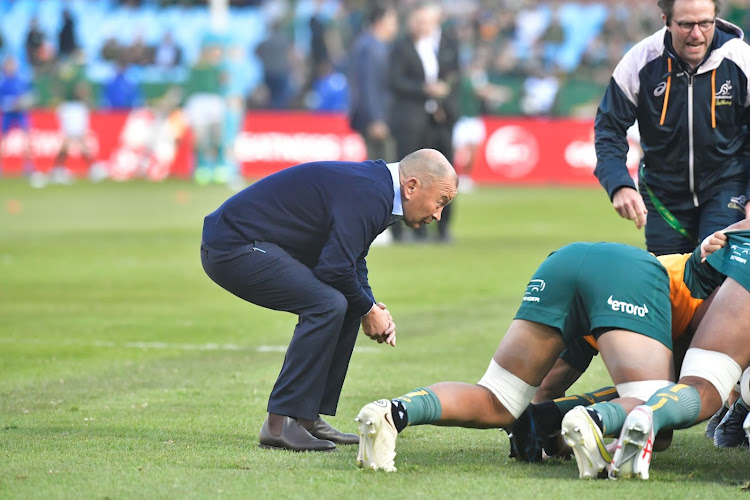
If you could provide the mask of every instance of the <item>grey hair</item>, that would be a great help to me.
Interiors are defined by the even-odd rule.
[[[443,154],[436,150],[432,149],[421,149],[407,155],[400,161],[399,166],[401,173],[406,177],[415,177],[425,184],[430,185],[434,182],[443,180],[448,182],[453,181],[457,187],[458,182],[458,178],[453,167]]]

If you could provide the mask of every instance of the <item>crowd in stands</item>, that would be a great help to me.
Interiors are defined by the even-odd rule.
[[[228,2],[230,11],[225,28],[214,28],[206,0],[0,0],[0,54],[18,59],[22,72],[30,77],[35,87],[35,107],[53,107],[60,101],[59,82],[63,73],[80,73],[91,88],[92,107],[127,108],[152,102],[177,84],[185,100],[194,92],[240,95],[245,109],[303,109],[319,111],[345,111],[347,106],[347,56],[354,39],[363,28],[368,0],[233,0]],[[631,45],[664,26],[655,0],[443,0],[444,29],[454,30],[460,42],[460,60],[467,82],[490,82],[498,91],[478,94],[483,114],[592,116],[615,65]],[[721,16],[746,30],[750,27],[750,10],[745,0],[725,0]],[[241,57],[203,57],[211,47],[239,52]],[[414,0],[397,1],[402,20]]]

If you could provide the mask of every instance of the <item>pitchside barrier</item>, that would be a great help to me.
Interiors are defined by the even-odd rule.
[[[471,175],[476,182],[490,184],[544,184],[597,185],[593,173],[596,161],[592,120],[483,117],[485,132]],[[149,109],[136,109],[129,113],[92,112],[86,142],[98,165],[105,168],[113,179],[122,180],[138,177],[160,180],[168,177],[189,178],[194,170],[193,137],[180,111],[162,117]],[[363,140],[350,129],[344,115],[297,112],[251,112],[246,114],[242,129],[234,141],[233,152],[244,177],[259,178],[296,163],[319,160],[363,160],[366,156]],[[55,156],[63,139],[55,111],[34,111],[31,115],[30,145],[35,169],[46,171],[52,168]],[[24,134],[14,129],[3,138],[2,176],[22,175],[23,169]],[[76,176],[85,176],[88,168],[75,144],[71,149],[68,166]],[[631,174],[635,174],[640,154],[637,136],[629,137],[630,145],[628,164]]]

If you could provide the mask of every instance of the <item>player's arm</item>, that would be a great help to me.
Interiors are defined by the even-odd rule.
[[[750,230],[750,219],[745,219],[733,224],[722,230],[714,232],[708,236],[702,241],[700,246],[701,260],[703,261],[710,254],[724,247],[727,241],[726,231],[743,230]]]

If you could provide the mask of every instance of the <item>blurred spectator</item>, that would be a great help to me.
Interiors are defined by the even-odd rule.
[[[453,134],[454,158],[453,163],[460,177],[459,188],[462,192],[470,192],[473,187],[472,172],[480,146],[486,138],[486,132],[484,122],[480,115],[486,114],[489,106],[497,106],[510,98],[511,94],[510,90],[503,86],[492,84],[489,80],[487,69],[492,57],[492,48],[485,44],[478,47],[470,64],[463,72],[460,84],[459,97],[460,117],[454,127]]]
[[[310,59],[311,73],[314,79],[318,72],[318,66],[330,61],[328,46],[326,38],[326,24],[321,11],[326,0],[314,0],[315,5],[315,9],[309,21],[310,33]]]
[[[125,57],[124,51],[124,47],[122,47],[118,41],[114,36],[109,36],[105,41],[100,51],[100,56],[102,60],[106,61],[115,62]]]
[[[292,50],[292,45],[283,29],[281,20],[278,20],[273,24],[270,35],[257,46],[256,53],[262,64],[264,72],[264,81],[269,93],[269,107],[275,109],[284,109],[288,108],[294,93],[291,77],[292,70],[290,62]]]
[[[62,141],[51,172],[51,181],[63,184],[69,184],[73,181],[73,177],[66,164],[71,149],[81,155],[86,163],[87,170],[91,170],[93,162],[92,153],[87,142],[87,135],[89,131],[89,111],[92,107],[92,93],[90,85],[85,76],[85,55],[80,49],[73,52],[68,60],[61,62],[58,73],[57,91],[60,103],[57,111]]]
[[[24,173],[31,176],[31,182],[35,182],[31,155],[30,134],[29,110],[33,102],[33,98],[31,82],[20,75],[17,61],[14,56],[9,56],[4,59],[0,79],[0,112],[2,116],[2,121],[0,125],[0,174],[2,170],[2,161],[6,136],[12,129],[18,129],[23,136],[23,149],[22,153]]]
[[[233,189],[241,188],[242,177],[238,162],[235,156],[235,142],[242,128],[245,114],[245,104],[247,96],[246,77],[247,66],[244,56],[244,49],[241,45],[233,44],[226,48],[223,63],[223,80],[222,91],[225,101],[225,110],[222,134],[224,157],[224,172],[219,174],[227,177],[224,181]]]
[[[728,21],[736,25],[746,31],[750,28],[750,8],[748,5],[747,0],[729,0],[726,6],[726,13],[723,17]]]
[[[130,64],[138,66],[146,66],[151,65],[154,61],[154,49],[146,44],[142,30],[135,34],[132,43],[125,48],[125,55],[126,59]]]
[[[314,79],[308,100],[308,108],[315,111],[330,112],[347,112],[349,96],[347,79],[345,75],[339,71],[335,69],[330,61],[322,62],[318,65],[318,76]]]
[[[196,160],[195,179],[198,184],[213,182],[224,183],[227,179],[224,161],[224,144],[222,131],[224,123],[225,105],[222,94],[222,48],[210,41],[202,47],[199,59],[191,69],[188,80],[185,85],[187,97],[185,112],[194,135]]]
[[[487,73],[489,82],[494,85],[504,88],[509,94],[506,100],[489,101],[485,102],[487,111],[491,114],[502,115],[521,115],[521,109],[520,105],[523,86],[526,76],[521,68],[519,60],[513,46],[509,44],[497,51],[493,58]]]
[[[531,116],[551,116],[555,102],[560,86],[560,80],[555,72],[550,68],[546,68],[539,64],[529,64],[530,73],[524,81],[521,99],[521,109],[523,114]]]
[[[154,63],[158,68],[165,69],[171,69],[179,66],[182,62],[182,49],[176,44],[170,31],[166,31],[163,35],[159,43],[155,48]]]
[[[104,109],[117,110],[127,110],[143,105],[143,99],[139,85],[128,71],[129,65],[126,60],[122,59],[117,63],[115,73],[111,79],[104,84],[102,95],[102,106]]]
[[[26,60],[31,66],[35,68],[40,65],[43,59],[42,51],[46,40],[45,35],[39,26],[38,18],[32,16],[30,22],[25,41]]]
[[[432,148],[439,151],[452,162],[453,158],[452,129],[458,117],[459,62],[457,41],[448,32],[441,29],[441,10],[438,4],[420,1],[412,10],[408,19],[408,32],[395,41],[390,53],[388,81],[393,95],[389,116],[389,124],[396,140],[397,157],[401,158],[410,152],[423,148]],[[452,241],[449,225],[454,203],[444,207],[441,220],[437,223],[439,241],[447,243]],[[392,226],[394,239],[401,240],[403,227],[400,223]],[[427,237],[426,226],[413,232],[415,238],[423,240]]]
[[[366,143],[368,159],[383,159],[387,162],[395,161],[396,157],[393,140],[387,121],[387,113],[391,98],[387,83],[388,69],[388,53],[390,45],[398,30],[398,19],[395,7],[383,2],[373,6],[368,16],[368,28],[355,40],[348,62],[348,73],[350,94],[349,107],[349,125],[362,136]]]
[[[75,21],[71,12],[67,9],[63,9],[62,14],[62,24],[58,36],[58,55],[61,59],[65,59],[72,55],[74,51],[78,48],[75,25]]]

